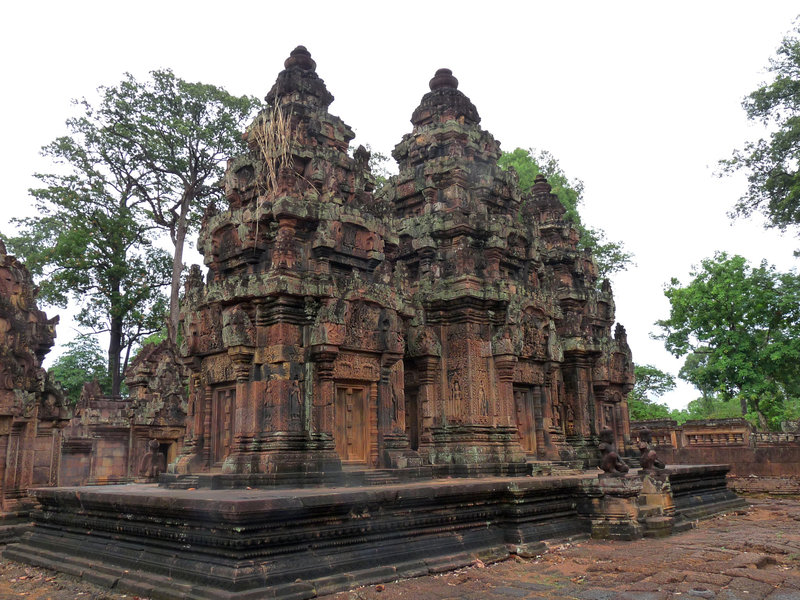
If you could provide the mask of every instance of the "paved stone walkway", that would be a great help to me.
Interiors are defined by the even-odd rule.
[[[456,600],[542,599],[557,600],[625,600],[707,599],[722,600],[800,600],[800,500],[763,499],[752,501],[749,509],[698,523],[697,528],[668,538],[630,542],[587,541],[553,547],[534,559],[514,559],[491,565],[476,564],[472,567],[450,573],[361,588],[325,597],[325,600],[370,600],[427,599]]]

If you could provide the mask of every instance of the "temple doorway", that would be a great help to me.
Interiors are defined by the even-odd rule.
[[[334,430],[336,451],[343,462],[358,463],[366,463],[368,456],[369,423],[367,403],[367,389],[363,386],[337,385],[334,410],[335,426]]]

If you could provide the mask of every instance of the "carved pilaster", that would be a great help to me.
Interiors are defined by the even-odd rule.
[[[512,354],[507,354],[503,355],[495,355],[494,361],[498,379],[497,400],[500,405],[500,416],[496,425],[510,426],[515,427],[515,423],[512,417],[515,413],[513,389],[513,383],[514,371],[518,358]]]
[[[420,454],[424,457],[432,452],[433,441],[432,430],[435,424],[436,416],[441,413],[442,408],[437,406],[436,382],[438,381],[440,360],[438,356],[428,355],[417,357],[414,361],[419,382],[418,395],[419,413],[422,417],[419,429],[419,441],[418,445]]]
[[[313,396],[312,417],[313,433],[328,440],[333,440],[334,418],[333,408],[335,391],[334,384],[334,363],[339,351],[338,346],[326,344],[319,344],[310,347],[309,355],[314,364],[316,383]]]

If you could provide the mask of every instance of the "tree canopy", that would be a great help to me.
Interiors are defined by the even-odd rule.
[[[761,123],[769,132],[767,136],[755,141],[746,142],[742,149],[734,151],[730,159],[721,161],[722,172],[728,174],[742,170],[747,174],[748,189],[735,206],[734,214],[746,217],[759,210],[767,218],[767,226],[776,227],[782,230],[800,224],[800,19],[794,28],[783,40],[774,57],[770,59],[768,70],[771,80],[763,84],[744,99],[742,105],[749,119]]]
[[[99,343],[96,337],[86,336],[81,336],[65,345],[66,350],[56,360],[48,370],[50,377],[62,387],[70,404],[76,404],[80,396],[84,383],[96,380],[105,393],[109,393],[111,389],[111,383]]]
[[[634,369],[635,379],[635,384],[628,396],[628,406],[631,420],[642,420],[675,418],[676,411],[671,411],[665,404],[659,403],[655,400],[675,388],[675,381],[673,376],[648,363],[644,365],[635,365]]]
[[[662,330],[660,337],[668,350],[677,357],[688,357],[679,375],[700,389],[707,403],[717,400],[723,403],[738,402],[742,416],[749,413],[758,418],[760,426],[778,427],[782,419],[787,418],[800,397],[800,378],[796,366],[800,357],[800,279],[796,272],[781,273],[765,261],[753,268],[743,257],[719,252],[712,258],[703,260],[691,273],[692,280],[684,286],[674,277],[664,291],[671,304],[670,317],[656,323]]]
[[[586,226],[582,221],[578,209],[583,199],[584,184],[581,180],[571,179],[565,174],[556,158],[549,152],[518,148],[511,152],[504,152],[498,162],[503,169],[511,167],[518,173],[520,190],[524,193],[530,192],[537,174],[542,173],[547,179],[554,193],[566,210],[565,218],[576,226],[580,233],[580,246],[591,251],[597,265],[600,280],[628,268],[633,262],[633,255],[625,249],[623,243],[607,240],[605,232],[601,229]]]
[[[128,73],[118,86],[100,88],[102,99],[96,114],[106,127],[105,131],[128,149],[127,161],[136,167],[141,176],[135,182],[134,194],[146,203],[146,215],[155,226],[167,232],[174,248],[170,286],[170,315],[168,331],[173,340],[178,326],[180,287],[186,236],[198,226],[205,208],[223,193],[218,181],[223,176],[225,160],[245,151],[246,147],[242,139],[242,131],[261,104],[257,98],[246,96],[237,97],[214,85],[187,82],[177,77],[169,70],[152,71],[150,79],[140,82]]]
[[[112,394],[119,393],[125,366],[135,344],[162,327],[168,304],[160,290],[170,284],[169,333],[175,335],[178,317],[178,299],[186,235],[196,227],[206,206],[223,192],[217,183],[223,172],[223,161],[245,149],[240,132],[260,102],[253,98],[232,96],[217,86],[182,81],[169,70],[151,72],[151,78],[141,83],[127,73],[119,86],[99,88],[100,100],[95,106],[84,100],[75,102],[82,113],[66,122],[69,133],[43,148],[43,154],[54,161],[53,173],[36,175],[43,187],[31,190],[39,215],[15,221],[21,231],[8,245],[25,260],[32,273],[41,279],[41,297],[45,302],[64,307],[71,298],[81,306],[78,323],[96,333],[110,332],[108,369],[112,379]],[[172,256],[154,243],[165,230],[175,248]]]
[[[60,137],[42,149],[43,155],[52,159],[55,172],[35,175],[44,186],[31,190],[37,212],[36,216],[12,220],[19,228],[19,235],[9,239],[9,247],[22,258],[40,285],[40,299],[49,304],[65,308],[71,299],[80,306],[77,322],[94,333],[109,332],[108,371],[112,379],[112,393],[119,393],[125,363],[132,347],[141,338],[158,329],[164,316],[165,302],[161,289],[169,282],[169,255],[154,245],[154,226],[143,213],[143,202],[136,194],[137,184],[146,174],[139,165],[130,160],[132,149],[129,141],[110,134],[108,124],[86,100],[77,103],[83,114],[66,121],[70,135]]]

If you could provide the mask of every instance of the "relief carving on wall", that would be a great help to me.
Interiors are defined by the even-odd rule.
[[[378,381],[380,376],[380,370],[376,359],[365,356],[347,353],[341,353],[334,364],[334,378],[338,380],[367,381]]]

